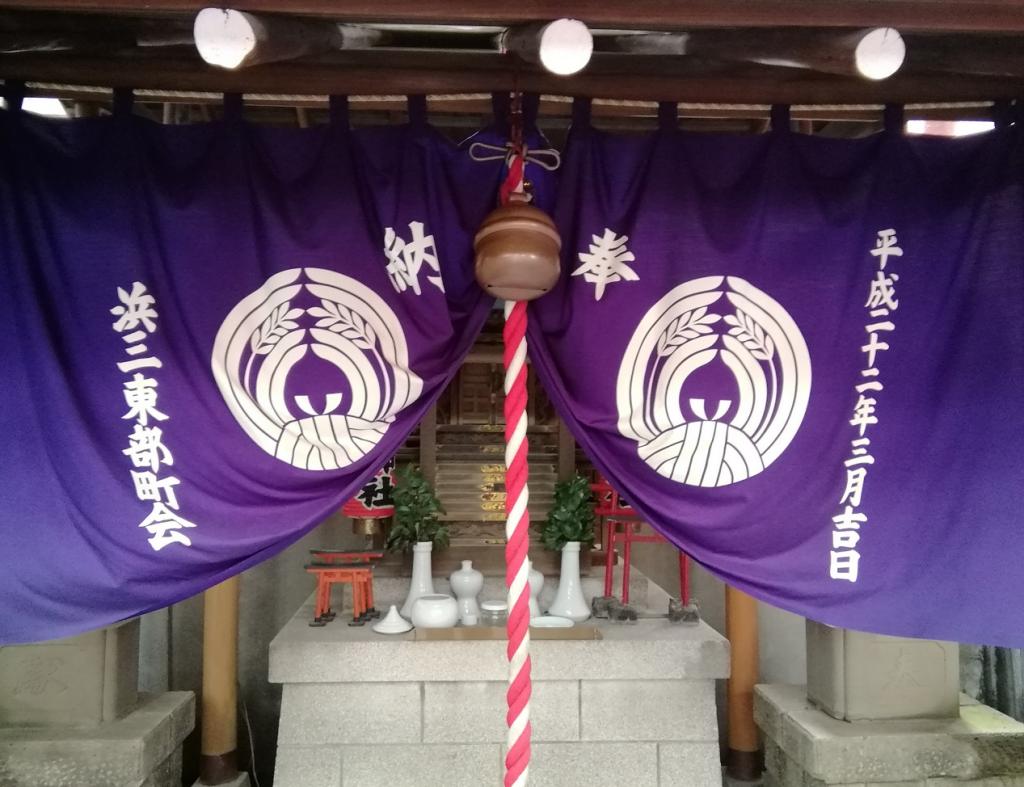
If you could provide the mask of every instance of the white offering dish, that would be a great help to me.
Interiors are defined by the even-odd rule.
[[[448,595],[436,594],[429,594],[418,597],[412,606],[412,624],[419,628],[447,628],[454,627],[458,620],[458,606],[455,599]]]

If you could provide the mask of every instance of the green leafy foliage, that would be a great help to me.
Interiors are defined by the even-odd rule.
[[[577,473],[573,478],[557,483],[554,490],[554,503],[543,530],[542,535],[545,546],[553,550],[560,550],[567,542],[578,541],[585,547],[592,545],[594,540],[594,498],[587,479]]]
[[[396,482],[393,496],[395,507],[394,520],[389,532],[386,544],[387,551],[409,551],[418,542],[431,541],[438,549],[449,544],[449,528],[438,520],[438,514],[446,513],[431,487],[417,466],[405,465],[396,469]]]

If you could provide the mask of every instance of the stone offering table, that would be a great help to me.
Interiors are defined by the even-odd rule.
[[[369,626],[352,628],[339,619],[323,628],[309,628],[314,606],[311,598],[273,640],[270,651],[270,681],[284,684],[275,780],[276,787],[416,787],[501,784],[503,770],[506,661],[504,640],[417,641],[414,632],[395,636],[376,635]],[[728,642],[702,622],[696,626],[673,625],[662,619],[627,625],[596,622],[602,639],[533,641],[533,673],[531,785],[599,787],[603,785],[715,787],[721,784],[714,681],[729,674]],[[646,597],[651,611],[665,612],[667,595],[634,570],[634,601]],[[400,601],[407,583],[377,582],[378,608]],[[600,593],[601,578],[584,579],[584,594]],[[481,599],[501,597],[500,585],[488,582]],[[541,601],[554,595],[554,583],[549,581]],[[447,581],[435,579],[436,590],[446,593]]]

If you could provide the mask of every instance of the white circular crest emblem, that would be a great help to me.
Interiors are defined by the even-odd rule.
[[[758,474],[778,458],[796,434],[806,412],[811,386],[811,365],[806,343],[796,323],[776,301],[741,278],[714,276],[692,280],[674,288],[647,312],[632,336],[620,366],[617,381],[618,431],[638,444],[638,455],[660,475],[682,484],[704,487],[727,486]]]
[[[217,334],[210,363],[221,394],[238,423],[254,442],[274,458],[306,470],[334,470],[351,465],[378,445],[397,413],[420,397],[423,381],[409,369],[408,350],[403,329],[394,312],[382,298],[355,279],[323,268],[296,268],[272,275],[263,286],[243,299],[226,317]]]

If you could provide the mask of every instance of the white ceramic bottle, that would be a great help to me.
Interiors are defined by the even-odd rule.
[[[478,570],[472,569],[472,560],[462,560],[460,569],[452,573],[450,577],[451,589],[456,598],[459,612],[459,618],[464,625],[470,626],[477,625],[480,613],[477,598],[483,587],[483,575]]]
[[[410,619],[414,602],[421,596],[434,594],[431,557],[433,542],[416,542],[413,548],[413,564],[412,577],[408,594],[401,608],[400,613],[405,619]]]
[[[582,622],[591,616],[590,609],[582,592],[579,561],[580,555],[580,542],[566,542],[562,549],[560,580],[555,600],[548,610],[549,615],[567,618],[577,622]]]

